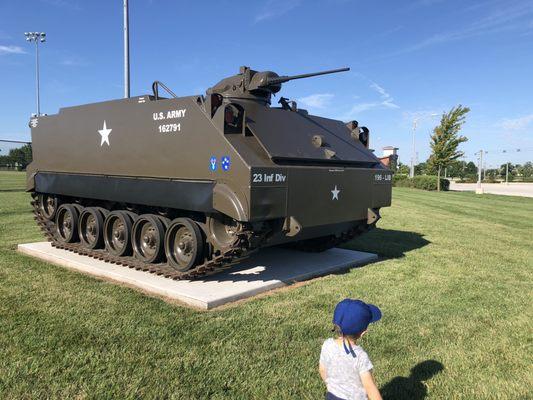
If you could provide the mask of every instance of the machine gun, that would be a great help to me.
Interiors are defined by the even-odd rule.
[[[351,68],[339,68],[341,69],[336,69],[312,73],[303,74],[291,76],[276,76],[278,75],[269,71],[265,72],[258,72],[253,76],[252,81],[252,85],[248,90],[254,90],[256,86],[257,89],[262,88],[267,88],[272,89],[281,88],[281,84],[289,81],[299,79],[341,72],[349,71]],[[278,89],[276,90],[270,90],[276,92],[280,90]]]
[[[351,68],[343,68],[311,73],[289,76],[280,76],[276,73],[271,71],[263,71],[259,72],[251,69],[245,66],[241,66],[239,74],[224,79],[208,90],[206,94],[211,95],[215,94],[224,98],[247,99],[270,103],[271,95],[279,92],[283,83],[293,80],[341,72],[349,71]]]

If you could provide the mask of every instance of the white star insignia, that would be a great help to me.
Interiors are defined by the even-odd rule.
[[[338,196],[340,192],[341,191],[337,188],[336,184],[335,187],[332,191],[331,189],[332,196],[332,200],[339,200]]]
[[[106,125],[106,121],[104,120],[103,124],[103,128],[100,130],[98,130],[98,132],[101,136],[101,145],[102,147],[104,143],[107,143],[108,147],[110,145],[109,138],[109,134],[111,133],[112,129],[108,129]]]

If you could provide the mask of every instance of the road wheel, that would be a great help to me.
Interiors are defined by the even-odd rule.
[[[38,194],[38,204],[39,210],[41,214],[46,220],[53,221],[55,217],[57,209],[60,205],[59,199],[55,196],[47,194]]]
[[[162,220],[157,215],[149,214],[145,214],[138,217],[132,228],[132,244],[135,257],[147,263],[156,263],[162,260],[164,255],[164,246],[165,226]]]
[[[58,237],[58,240],[64,243],[72,243],[78,241],[78,229],[79,213],[77,208],[72,204],[64,204],[59,207],[56,214],[56,229]]]
[[[104,219],[105,218],[102,209],[94,207],[87,207],[80,214],[78,227],[80,240],[83,246],[90,249],[98,249],[103,247],[104,243],[103,235]]]
[[[132,227],[137,215],[131,212],[120,210],[110,212],[107,216],[104,223],[104,240],[107,251],[111,254],[118,256],[128,256],[132,254],[132,245],[131,241],[132,235]]]
[[[241,230],[242,226],[239,222],[227,217],[208,217],[206,221],[206,227],[209,240],[216,250],[224,251],[233,246],[238,238],[238,234]]]
[[[188,270],[202,262],[204,254],[205,242],[202,232],[197,223],[188,218],[177,218],[171,222],[167,230],[164,243],[165,247],[165,252],[169,265],[175,269],[184,272]]]

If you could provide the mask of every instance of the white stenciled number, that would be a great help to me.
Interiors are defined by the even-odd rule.
[[[181,124],[177,123],[179,124],[163,124],[158,126],[158,129],[160,133],[168,133],[177,132],[181,131]]]
[[[262,182],[263,175],[260,173],[254,173],[253,176],[253,181],[254,183],[258,183]]]
[[[375,174],[374,176],[374,180],[377,182],[388,182],[392,181],[392,175],[386,174]]]

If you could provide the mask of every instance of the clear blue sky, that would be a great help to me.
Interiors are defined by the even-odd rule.
[[[417,130],[417,148],[421,162],[429,155],[429,134],[438,119],[429,117],[462,103],[472,109],[462,133],[470,139],[462,146],[469,160],[475,159],[474,152],[481,148],[488,149],[487,168],[506,161],[523,162],[533,158],[533,0],[447,1],[441,0],[387,1],[327,0],[236,0],[188,1],[130,0],[132,95],[147,94],[153,80],[162,80],[180,96],[202,93],[222,78],[236,73],[240,65],[248,65],[255,69],[276,71],[280,74],[295,74],[346,66],[352,67],[349,73],[306,79],[285,84],[281,95],[299,100],[299,105],[313,113],[345,120],[356,119],[371,130],[371,144],[379,155],[383,145],[399,146],[401,161],[408,163],[411,155],[411,128],[414,115],[422,117]],[[25,42],[23,32],[40,30],[47,32],[48,40],[41,48],[42,112],[55,114],[60,107],[119,98],[123,94],[122,43],[122,0],[2,0],[0,6],[0,138],[29,140],[28,118],[35,110],[34,45]],[[518,148],[523,151],[504,154],[501,150]]]

